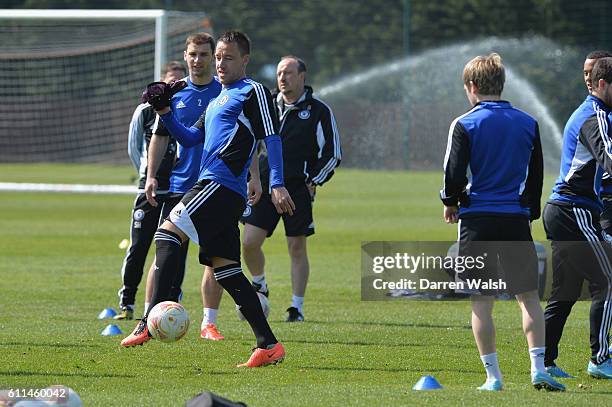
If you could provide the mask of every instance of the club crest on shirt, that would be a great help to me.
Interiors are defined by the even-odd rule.
[[[301,119],[306,120],[310,117],[310,111],[305,109],[306,110],[302,110],[298,113],[298,117]]]
[[[224,105],[229,100],[229,96],[227,95],[225,95],[223,96],[217,100],[217,105],[220,106]]]
[[[134,211],[133,215],[133,219],[138,222],[140,222],[144,219],[145,215],[144,211],[142,209],[138,209]]]

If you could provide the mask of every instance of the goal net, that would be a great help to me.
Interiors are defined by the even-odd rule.
[[[127,162],[127,135],[129,122],[146,84],[159,78],[162,64],[170,60],[181,60],[185,37],[194,32],[211,30],[208,21],[203,14],[167,12],[159,10],[134,10],[112,11],[88,10],[0,10],[0,36],[0,162]]]

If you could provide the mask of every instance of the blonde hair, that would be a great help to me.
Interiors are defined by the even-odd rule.
[[[463,81],[466,85],[472,82],[477,86],[479,95],[501,95],[504,86],[505,78],[505,69],[500,55],[496,53],[492,53],[487,56],[478,56],[474,58],[465,65],[463,72]]]

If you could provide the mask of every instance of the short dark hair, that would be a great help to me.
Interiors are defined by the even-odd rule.
[[[594,90],[598,87],[598,83],[600,79],[603,79],[606,83],[611,84],[612,82],[612,57],[606,57],[600,58],[595,62],[591,75]]]
[[[591,52],[587,55],[585,59],[598,59],[606,57],[612,57],[612,53],[608,51],[602,50],[596,50]]]
[[[296,56],[292,55],[288,55],[281,57],[281,61],[288,59],[292,59],[296,61],[298,65],[298,73],[306,72],[307,71],[305,62],[300,58]]]
[[[250,54],[251,41],[245,33],[235,30],[231,30],[223,33],[217,40],[217,42],[223,42],[227,44],[232,43],[236,43],[238,47],[239,51],[242,56]]]
[[[200,32],[195,34],[188,36],[185,42],[185,48],[186,50],[191,42],[197,45],[202,45],[207,43],[210,44],[211,50],[214,55],[215,49],[215,41],[213,37],[208,33],[204,32]]]
[[[181,70],[186,76],[187,72],[187,71],[185,67],[181,62],[177,61],[170,61],[163,66],[161,74],[163,78],[168,72],[175,70]]]

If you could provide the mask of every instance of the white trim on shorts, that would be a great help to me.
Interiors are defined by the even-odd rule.
[[[221,184],[211,181],[185,205],[182,201],[175,206],[170,213],[169,220],[184,233],[194,242],[199,245],[199,240],[196,228],[190,216],[221,186]]]

